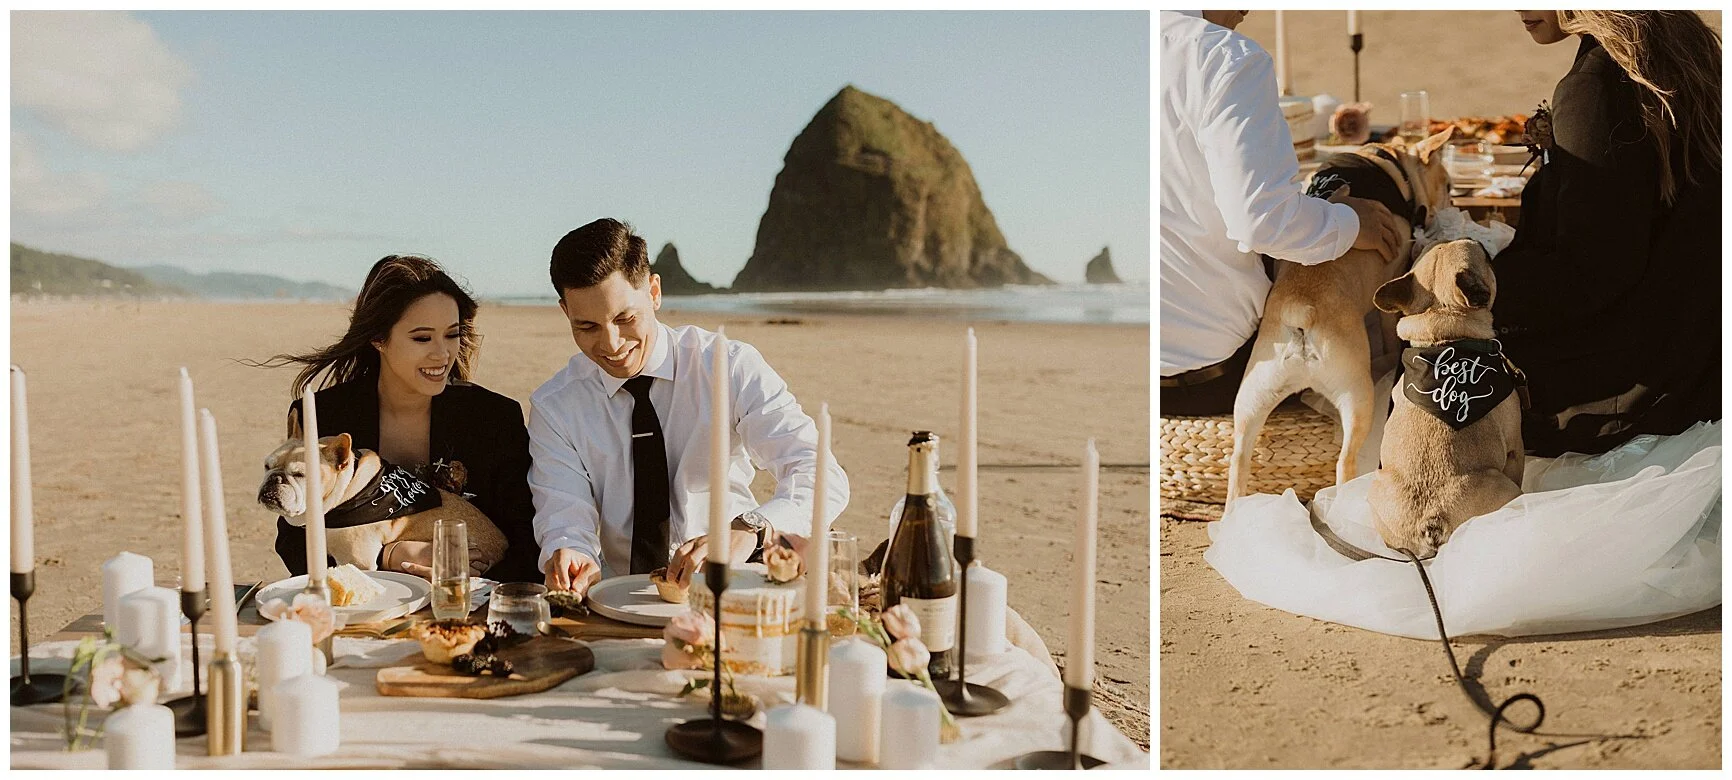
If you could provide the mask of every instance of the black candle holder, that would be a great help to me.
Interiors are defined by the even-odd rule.
[[[26,572],[11,572],[11,594],[18,603],[19,611],[21,660],[20,675],[11,678],[11,707],[58,702],[64,699],[67,676],[59,674],[31,674],[30,667],[27,603],[35,588],[34,570]]]
[[[1059,751],[1039,751],[1028,753],[1016,759],[1014,766],[1020,770],[1061,770],[1090,769],[1103,765],[1104,761],[1080,752],[1080,732],[1081,724],[1091,707],[1092,688],[1080,688],[1066,685],[1064,706],[1071,725],[1069,750]]]
[[[959,594],[960,615],[956,672],[954,679],[934,681],[934,686],[950,714],[959,717],[973,717],[991,714],[1009,705],[1009,699],[1002,692],[985,685],[966,682],[967,645],[967,572],[974,559],[974,538],[957,534],[953,540],[954,553],[962,573]]]
[[[760,730],[745,723],[725,720],[722,709],[722,677],[721,633],[722,594],[727,587],[728,565],[724,562],[705,560],[704,571],[707,585],[712,594],[711,612],[714,618],[714,667],[711,683],[710,717],[690,720],[671,726],[665,734],[666,743],[675,752],[689,759],[712,764],[734,764],[761,755],[763,734]]]
[[[1353,32],[1350,36],[1350,47],[1353,54],[1353,63],[1354,83],[1353,98],[1354,102],[1360,102],[1360,53],[1363,47],[1363,34]]]
[[[195,592],[182,591],[180,595],[183,612],[189,619],[192,651],[193,691],[191,695],[172,700],[166,703],[175,716],[175,729],[177,738],[206,735],[207,731],[207,720],[205,708],[205,697],[201,687],[202,666],[200,659],[198,636],[199,621],[208,609],[207,590],[201,589]]]

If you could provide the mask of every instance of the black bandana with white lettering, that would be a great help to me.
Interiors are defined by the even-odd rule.
[[[1466,339],[1442,343],[1428,347],[1409,347],[1402,352],[1403,373],[1401,381],[1406,399],[1458,430],[1480,420],[1514,391],[1517,383],[1496,341]]]
[[[326,512],[326,528],[349,528],[422,512],[442,505],[442,498],[434,485],[402,467],[382,462],[383,469],[365,488],[349,500]]]

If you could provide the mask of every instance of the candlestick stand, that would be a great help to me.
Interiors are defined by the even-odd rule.
[[[1353,33],[1350,37],[1350,47],[1353,54],[1353,63],[1354,83],[1353,98],[1354,102],[1360,102],[1360,53],[1363,47],[1363,33]]]
[[[331,603],[330,592],[327,577],[322,577],[315,581],[313,575],[309,572],[307,585],[303,592],[321,598],[328,607]],[[324,657],[328,668],[333,661],[333,643],[335,631],[314,645],[320,650]]]
[[[722,709],[722,686],[721,627],[722,595],[727,586],[728,565],[724,562],[706,560],[704,567],[706,582],[713,596],[711,610],[714,620],[714,667],[711,684],[710,717],[685,721],[669,728],[665,734],[665,741],[675,752],[687,758],[711,764],[734,764],[761,754],[763,735],[760,730],[747,724],[724,719]]]
[[[1039,751],[1028,753],[1015,760],[1015,768],[1021,770],[1059,770],[1090,769],[1103,765],[1104,761],[1080,752],[1080,726],[1090,709],[1092,689],[1065,686],[1065,711],[1070,720],[1071,728],[1069,749],[1062,751]]]
[[[814,619],[809,618],[801,629],[798,638],[796,689],[796,701],[827,712],[827,671],[830,642],[829,629],[823,624],[824,616]]]
[[[207,592],[202,589],[195,592],[181,591],[181,606],[190,623],[190,630],[192,651],[193,689],[192,695],[172,700],[166,703],[175,716],[175,731],[177,737],[199,736],[207,733],[207,718],[205,710],[205,699],[201,687],[201,669],[198,635],[199,621],[208,609]]]
[[[21,675],[11,678],[11,705],[15,707],[43,703],[60,702],[64,697],[66,676],[58,674],[42,674],[32,675],[30,669],[29,642],[27,622],[27,601],[34,592],[34,570],[26,572],[11,572],[11,593],[19,606],[21,662]]]
[[[1009,699],[1002,692],[985,685],[966,682],[967,644],[967,609],[968,570],[974,559],[974,538],[957,534],[953,541],[954,551],[962,573],[959,594],[960,616],[958,634],[957,671],[954,679],[934,681],[934,685],[949,712],[957,717],[974,717],[995,713],[1009,704]]]
[[[219,651],[209,664],[209,693],[206,707],[207,729],[207,756],[238,755],[242,753],[244,735],[247,729],[247,700],[244,673],[240,663],[232,654]]]

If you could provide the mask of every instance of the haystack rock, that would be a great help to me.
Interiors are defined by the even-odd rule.
[[[695,280],[681,265],[676,247],[669,241],[659,252],[652,264],[652,271],[660,276],[662,293],[666,295],[688,295],[714,293],[718,291],[714,286]]]
[[[846,86],[824,106],[790,145],[759,226],[753,254],[733,282],[734,291],[815,290],[868,290],[927,287],[972,288],[1052,282],[1029,268],[1007,245],[963,157],[931,124],[914,118],[889,101]]]
[[[1103,247],[1102,252],[1088,262],[1085,271],[1085,280],[1089,283],[1117,283],[1121,282],[1112,265],[1109,248]]]

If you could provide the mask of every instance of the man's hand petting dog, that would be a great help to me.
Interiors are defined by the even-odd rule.
[[[1342,186],[1328,198],[1328,202],[1345,204],[1352,208],[1359,220],[1359,231],[1351,248],[1377,252],[1385,263],[1392,261],[1401,243],[1398,225],[1387,207],[1379,202],[1350,196],[1351,186]]]

